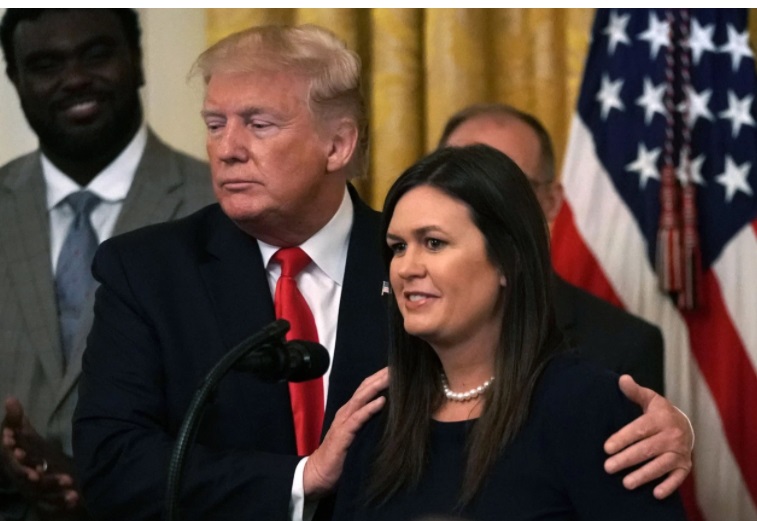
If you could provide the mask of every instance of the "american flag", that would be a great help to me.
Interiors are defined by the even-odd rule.
[[[562,177],[566,200],[553,229],[553,253],[556,270],[568,280],[659,325],[664,333],[666,354],[666,386],[668,397],[690,416],[696,432],[693,472],[683,491],[690,520],[723,521],[757,521],[757,130],[755,122],[755,62],[748,38],[747,9],[663,10],[597,10],[577,111],[574,115]],[[677,192],[674,202],[680,212],[683,187],[693,187],[697,222],[691,227],[698,235],[701,265],[698,270],[698,300],[694,309],[683,309],[675,295],[661,289],[656,267],[661,211],[661,186],[666,174]]]

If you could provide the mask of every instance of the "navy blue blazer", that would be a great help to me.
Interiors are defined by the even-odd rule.
[[[168,464],[174,440],[193,395],[203,377],[228,350],[275,319],[274,306],[257,241],[237,228],[215,203],[182,220],[148,227],[106,241],[97,252],[92,271],[101,285],[96,294],[95,319],[84,356],[79,401],[74,420],[74,456],[86,503],[95,516],[110,520],[159,520],[163,506]],[[294,470],[298,463],[287,383],[265,383],[248,374],[232,372],[224,378],[206,412],[189,456],[181,493],[182,520],[287,519]],[[328,429],[338,408],[346,402],[363,379],[386,365],[387,327],[386,308],[380,292],[384,276],[379,247],[379,214],[363,204],[351,189],[355,210],[339,313],[337,336],[323,431]]]

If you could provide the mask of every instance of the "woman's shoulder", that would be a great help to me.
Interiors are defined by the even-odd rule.
[[[624,419],[638,415],[640,410],[622,394],[618,385],[619,375],[594,363],[574,353],[562,353],[555,356],[546,366],[540,378],[535,391],[531,409],[537,414],[541,412],[548,414],[551,419],[579,420],[585,418],[611,417],[617,420],[619,416]]]
[[[597,388],[617,386],[619,375],[572,351],[557,353],[547,364],[543,372],[538,385],[546,391],[551,392],[567,390],[573,393],[578,393]]]

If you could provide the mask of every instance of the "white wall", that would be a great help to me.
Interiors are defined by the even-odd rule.
[[[143,34],[142,39],[146,84],[141,91],[147,121],[163,139],[173,146],[200,158],[205,158],[204,145],[204,129],[199,114],[202,96],[201,82],[195,81],[187,83],[186,76],[194,60],[205,47],[205,9],[139,9]],[[4,73],[5,65],[3,61],[0,77],[0,165],[17,156],[34,149],[37,145],[36,137],[29,128],[20,109],[16,92]],[[6,10],[0,9],[0,15]]]

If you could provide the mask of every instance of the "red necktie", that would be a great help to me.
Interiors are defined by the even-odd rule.
[[[290,321],[290,329],[286,336],[287,340],[297,339],[318,342],[318,334],[312,313],[306,301],[297,286],[295,278],[311,261],[308,255],[299,248],[282,248],[274,254],[271,261],[281,263],[281,274],[276,285],[275,294],[275,307],[276,317]],[[324,412],[323,379],[319,378],[299,383],[289,383],[290,396],[294,422],[298,455],[303,456],[310,455],[319,445]]]

